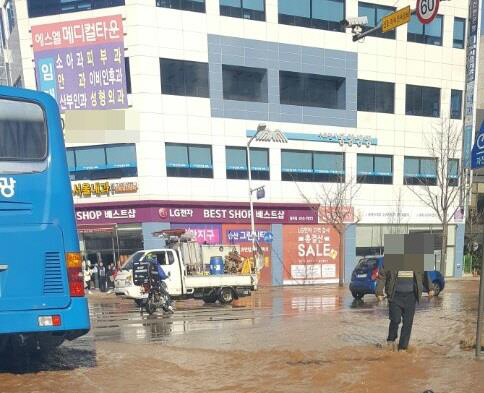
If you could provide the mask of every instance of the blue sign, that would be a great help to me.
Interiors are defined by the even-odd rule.
[[[273,236],[272,232],[266,232],[264,236],[264,240],[265,242],[270,243],[273,241]]]
[[[314,134],[304,133],[286,132],[282,132],[288,140],[305,141],[321,142],[330,143],[337,143],[341,145],[341,146],[345,145],[352,146],[354,145],[358,147],[365,146],[369,148],[371,146],[376,146],[378,143],[377,138],[371,136],[365,135],[342,134],[332,133],[324,133]],[[253,137],[256,133],[256,131],[250,130],[246,130],[246,137]]]
[[[472,169],[484,167],[484,120],[482,123],[474,145],[472,149],[471,158],[471,165]]]

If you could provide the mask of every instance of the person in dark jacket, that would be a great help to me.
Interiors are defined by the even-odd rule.
[[[390,323],[387,344],[391,349],[396,350],[396,342],[399,324],[403,320],[398,347],[398,350],[407,350],[410,338],[416,306],[416,303],[420,301],[424,287],[424,280],[428,280],[425,272],[405,271],[393,271],[381,269],[379,273],[379,277],[377,281],[376,295],[379,300],[384,300],[383,290],[385,290],[389,303],[389,315]],[[429,291],[429,296],[433,296],[433,291]]]

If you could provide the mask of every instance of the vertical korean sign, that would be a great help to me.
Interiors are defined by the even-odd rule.
[[[124,54],[123,28],[121,15],[103,17],[35,26],[32,27],[32,38],[36,70],[37,88],[53,96],[59,104],[61,111],[72,110],[98,110],[127,108]]]
[[[475,109],[474,99],[476,96],[477,87],[476,80],[477,66],[476,61],[478,53],[479,21],[479,16],[480,0],[470,0],[469,4],[468,27],[467,43],[466,62],[466,77],[464,111],[463,154],[462,160],[464,168],[471,168],[471,162],[472,137],[475,120]]]

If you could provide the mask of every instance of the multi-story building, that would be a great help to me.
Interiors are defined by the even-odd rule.
[[[370,28],[396,9],[394,0],[132,0],[62,0],[40,1],[16,0],[16,20],[20,42],[24,86],[36,89],[34,51],[40,42],[32,42],[32,30],[41,31],[44,25],[122,14],[128,109],[64,111],[68,156],[82,246],[91,259],[100,254],[104,260],[125,255],[141,247],[150,248],[161,244],[151,233],[165,228],[189,227],[201,242],[216,243],[239,242],[246,253],[250,250],[246,143],[261,121],[286,133],[288,143],[253,141],[250,156],[254,189],[265,185],[265,198],[256,203],[257,233],[266,257],[261,283],[274,285],[304,282],[333,282],[339,272],[325,264],[340,257],[334,230],[318,223],[317,204],[325,204],[325,194],[334,195],[340,182],[353,182],[354,197],[347,207],[355,213],[342,234],[344,241],[345,268],[342,273],[347,281],[358,257],[383,251],[384,233],[442,230],[437,215],[412,192],[423,183],[436,184],[436,164],[425,143],[443,118],[462,128],[462,103],[465,73],[465,36],[468,14],[467,1],[442,2],[437,18],[429,25],[422,25],[414,15],[408,24],[386,33],[377,32],[358,42],[353,42],[351,30],[339,23],[346,18],[367,15]],[[447,275],[460,276],[465,225],[457,218],[450,221],[447,260]],[[448,164],[448,175],[458,184],[459,161]],[[414,5],[415,1],[401,0],[397,8]]]

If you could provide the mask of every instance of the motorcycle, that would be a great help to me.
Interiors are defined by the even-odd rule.
[[[144,308],[149,315],[151,315],[156,312],[157,309],[160,308],[165,312],[169,313],[173,313],[173,308],[170,303],[170,300],[167,294],[162,292],[159,287],[163,286],[166,290],[166,284],[162,281],[158,287],[152,286],[148,289],[148,297],[145,302]]]
[[[149,295],[145,300],[137,299],[136,303],[140,308],[141,310],[145,309],[148,314],[151,315],[161,308],[164,312],[173,313],[173,307],[171,304],[171,300],[168,294],[166,285],[160,278],[157,268],[157,262],[152,260],[144,260],[133,263],[133,281],[135,285],[141,286],[141,292]]]

